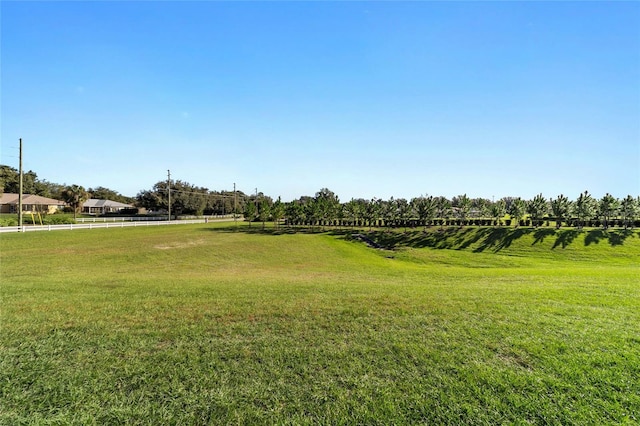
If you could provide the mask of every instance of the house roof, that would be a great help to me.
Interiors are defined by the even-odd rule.
[[[27,194],[23,194],[22,201],[23,204],[40,205],[56,205],[63,206],[67,204],[62,201],[58,200],[37,195]],[[17,205],[19,201],[19,194],[13,193],[3,193],[0,197],[0,204],[5,205]]]
[[[105,207],[112,208],[130,208],[134,206],[122,203],[114,201],[102,199],[88,199],[82,204],[83,208],[101,208]]]

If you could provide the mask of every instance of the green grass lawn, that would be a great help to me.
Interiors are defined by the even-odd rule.
[[[0,424],[423,424],[637,424],[640,420],[640,233],[632,231],[467,228],[459,230],[361,233],[389,250],[377,250],[354,238],[346,230],[321,233],[260,232],[258,227],[205,224],[142,228],[83,230],[1,235]]]

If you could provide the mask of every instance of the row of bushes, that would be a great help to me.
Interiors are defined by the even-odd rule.
[[[411,219],[412,220],[401,220],[385,221],[381,219],[371,221],[365,220],[318,220],[314,221],[302,220],[295,221],[285,220],[285,224],[291,226],[354,227],[373,227],[408,228],[438,226],[516,226],[515,221],[510,219],[499,220],[493,219],[470,219],[466,220],[456,219],[436,219],[427,221]],[[604,225],[601,220],[589,220],[580,222],[576,219],[572,219],[562,223],[562,225],[570,227],[600,227]],[[532,226],[536,227],[556,225],[555,221],[548,219],[531,221],[530,219],[523,219],[518,222],[518,226],[528,227]],[[622,220],[611,220],[607,222],[609,227],[625,227],[625,222]],[[627,221],[626,227],[640,227],[640,220]]]
[[[75,223],[73,216],[69,216],[61,214],[56,214],[54,215],[45,215],[41,217],[43,225],[70,224]],[[9,215],[5,216],[0,216],[0,227],[17,226],[19,225],[17,215]],[[41,223],[39,218],[34,216],[28,215],[23,215],[23,225],[40,225]]]

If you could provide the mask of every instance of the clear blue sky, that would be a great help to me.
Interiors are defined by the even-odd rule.
[[[472,197],[532,196],[541,192],[549,198],[564,193],[574,200],[584,189],[599,197],[609,192],[618,197],[640,194],[640,2],[40,2],[1,2],[1,163],[18,168],[18,137],[24,140],[24,166],[48,181],[93,187],[104,186],[132,196],[165,178],[169,168],[174,178],[211,189],[238,189],[290,200],[329,187],[345,202],[351,198],[409,198],[423,194],[453,196],[464,193]]]

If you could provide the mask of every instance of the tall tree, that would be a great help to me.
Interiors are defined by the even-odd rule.
[[[500,219],[505,215],[506,211],[506,205],[504,200],[499,200],[496,202],[492,203],[489,209],[489,212],[491,216],[495,221],[495,225],[500,225]]]
[[[424,225],[424,229],[426,232],[426,228],[434,218],[436,214],[437,205],[435,200],[433,196],[426,197],[417,197],[411,200],[411,204],[419,219]]]
[[[450,201],[446,197],[442,196],[438,196],[436,199],[437,213],[437,217],[442,220],[441,227],[443,227],[445,221],[449,218],[451,214],[451,210],[452,206]]]
[[[364,216],[368,224],[370,230],[379,217],[380,212],[379,209],[380,205],[377,200],[374,198],[366,202],[364,213]]]
[[[464,226],[469,215],[471,207],[471,201],[467,195],[463,194],[455,198],[456,203],[452,203],[456,209],[456,214],[460,221],[460,225]]]
[[[507,212],[510,210],[512,202],[516,199],[516,197],[508,196],[504,197],[503,197],[500,199],[504,202],[506,211]]]
[[[395,200],[395,204],[396,218],[403,224],[405,232],[407,231],[407,226],[412,216],[412,211],[410,203],[404,198],[400,198]]]
[[[286,204],[285,209],[286,224],[290,226],[295,226],[305,221],[305,212],[304,207],[301,201],[297,200],[294,200]]]
[[[518,227],[520,222],[525,214],[526,208],[526,202],[519,197],[513,199],[509,208],[508,212],[511,217],[515,222],[515,226]]]
[[[77,217],[77,213],[80,207],[84,201],[88,199],[88,194],[84,187],[77,185],[71,185],[66,187],[62,194],[65,202],[69,204],[73,208],[74,216],[74,221]]]
[[[244,211],[243,212],[245,220],[249,221],[249,226],[251,226],[251,224],[255,218],[256,216],[256,210],[257,212],[256,206],[254,202],[247,202],[244,207]]]
[[[398,215],[397,206],[393,196],[388,200],[384,201],[382,204],[382,216],[386,227],[389,229],[393,226],[397,226]]]
[[[490,210],[491,202],[490,200],[482,198],[476,198],[471,200],[471,204],[472,214],[476,217],[486,217]]]
[[[600,200],[598,204],[598,214],[602,219],[603,228],[608,230],[610,219],[616,216],[620,207],[620,201],[611,195],[612,194],[607,193]]]
[[[551,211],[556,220],[556,229],[558,229],[562,226],[562,222],[567,220],[570,215],[572,210],[573,204],[568,198],[562,194],[561,194],[555,199],[550,200]]]
[[[271,207],[271,215],[274,222],[274,227],[279,228],[280,221],[282,220],[285,214],[285,206],[282,202],[280,197],[278,197],[278,198],[273,204]]]
[[[0,194],[5,193],[17,193],[19,184],[18,183],[19,175],[19,171],[12,167],[5,165],[0,165]]]
[[[322,200],[314,198],[310,198],[304,202],[303,206],[304,206],[305,217],[306,221],[310,224],[312,229],[315,225],[319,224],[322,219],[323,211],[323,207],[321,206]]]
[[[362,225],[363,220],[365,216],[368,202],[363,199],[353,199],[353,197],[350,201],[344,204],[344,211],[347,217],[350,221],[353,227],[357,227]]]
[[[621,214],[623,218],[625,229],[628,229],[630,222],[633,227],[633,223],[638,214],[640,207],[640,196],[636,199],[629,194],[621,203]]]
[[[266,221],[268,221],[271,215],[271,204],[270,204],[268,199],[264,197],[262,197],[259,204],[258,211],[258,217],[259,219],[262,223],[262,229],[266,229],[265,228]]]
[[[61,197],[60,185],[51,183],[44,180],[38,179],[37,174],[30,170],[23,173],[23,194],[29,194],[38,195],[46,197]],[[6,165],[0,165],[0,194],[5,193],[19,193],[19,170]]]
[[[578,221],[578,226],[581,230],[588,219],[592,219],[596,213],[596,202],[590,194],[586,191],[580,194],[578,198],[575,202],[575,207],[574,211],[577,217]]]
[[[548,212],[549,207],[546,199],[541,194],[537,194],[533,199],[528,201],[526,209],[531,218],[532,226],[537,227],[539,223],[542,219]]]
[[[336,214],[337,210],[340,205],[339,199],[337,195],[327,188],[323,188],[315,194],[315,200],[318,211],[320,217],[319,218],[322,222],[323,230],[327,221],[335,219]]]

